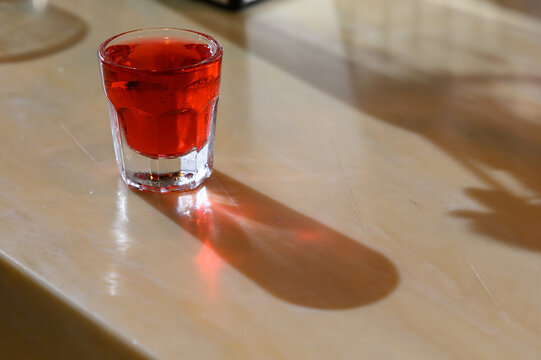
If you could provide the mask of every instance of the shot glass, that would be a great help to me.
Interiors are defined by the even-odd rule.
[[[172,191],[194,189],[212,174],[217,105],[219,94],[222,51],[221,45],[211,36],[190,30],[170,28],[155,28],[130,31],[111,37],[100,45],[98,55],[104,90],[108,103],[116,160],[123,179],[129,186],[142,190],[162,193]]]

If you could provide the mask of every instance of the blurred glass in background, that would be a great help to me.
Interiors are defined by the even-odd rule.
[[[83,38],[86,32],[86,24],[77,16],[50,4],[47,0],[0,0],[0,62],[12,62],[30,59],[50,54],[68,47]]]

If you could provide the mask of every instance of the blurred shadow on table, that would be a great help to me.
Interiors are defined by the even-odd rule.
[[[541,17],[541,3],[537,0],[488,0],[488,1],[506,9],[522,13],[525,15],[530,16]]]
[[[516,89],[516,94],[541,94],[541,77],[527,72],[526,61],[533,53],[510,53],[506,48],[507,41],[522,33],[530,38],[538,36],[519,24],[510,25],[502,19],[506,13],[488,13],[470,8],[460,8],[451,3],[436,3],[417,0],[371,0],[359,1],[341,0],[318,2],[336,22],[335,34],[317,33],[308,28],[297,32],[294,27],[306,26],[300,19],[306,20],[301,11],[293,17],[285,16],[280,20],[279,13],[287,14],[295,9],[295,1],[273,0],[239,13],[222,12],[192,1],[157,0],[209,29],[218,38],[225,38],[296,77],[353,107],[372,118],[424,137],[459,163],[484,184],[482,189],[467,189],[464,193],[489,211],[458,210],[451,215],[470,220],[473,229],[495,240],[534,250],[541,250],[541,229],[535,220],[541,212],[541,206],[537,200],[541,195],[541,131],[540,127],[541,107],[529,99],[509,96],[509,89]],[[527,197],[515,195],[498,177],[492,176],[494,172],[505,173],[533,195]],[[342,47],[343,54],[325,47],[325,44]],[[505,87],[508,93],[498,92]],[[523,214],[519,222],[517,213]]]
[[[0,62],[14,62],[32,59],[48,55],[63,50],[80,41],[86,35],[87,27],[81,18],[56,6],[49,4],[47,0],[0,0]]]
[[[210,250],[271,294],[285,301],[301,306],[326,310],[353,308],[378,301],[390,294],[399,282],[398,271],[391,261],[381,254],[307,216],[300,213],[231,178],[216,170],[204,187],[191,192],[160,195],[137,192],[140,196],[203,243]]]
[[[473,228],[481,233],[510,242],[516,245],[535,250],[541,250],[541,225],[539,220],[541,219],[541,207],[539,202],[531,202],[505,191],[478,189],[473,188],[466,191],[468,195],[479,203],[490,209],[488,212],[481,212],[469,210],[460,210],[452,212],[454,215],[468,219],[474,219]]]
[[[42,281],[27,273],[23,273],[18,267],[0,256],[0,359],[7,360],[32,359],[46,359],[111,360],[125,359],[140,360],[148,359],[141,349],[120,337],[108,327],[104,327],[103,321],[96,321],[96,316],[89,316],[86,311],[74,308],[66,298],[59,296],[59,291],[45,288]]]

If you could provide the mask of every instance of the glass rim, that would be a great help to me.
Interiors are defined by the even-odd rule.
[[[98,57],[101,62],[116,67],[133,71],[153,73],[164,73],[178,71],[186,71],[198,68],[203,65],[211,63],[221,58],[223,53],[223,49],[220,43],[211,36],[200,32],[188,29],[168,27],[156,27],[154,28],[143,28],[126,31],[113,36],[102,42],[98,48]],[[208,58],[194,64],[165,69],[143,69],[119,64],[107,59],[104,55],[104,51],[109,44],[114,40],[125,35],[137,32],[147,31],[150,30],[154,30],[177,31],[199,35],[208,40],[212,44],[216,46],[216,52]]]

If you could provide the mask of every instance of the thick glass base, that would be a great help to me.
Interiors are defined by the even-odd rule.
[[[210,113],[209,131],[206,144],[198,151],[194,148],[191,152],[175,158],[151,158],[137,152],[128,146],[123,132],[119,125],[117,113],[110,102],[109,109],[116,160],[123,180],[131,187],[136,189],[158,193],[189,190],[197,188],[211,175],[213,168],[215,130],[216,126],[216,100]]]
[[[159,193],[164,193],[174,191],[179,191],[195,189],[205,181],[212,173],[212,158],[209,154],[209,144],[206,144],[198,153],[195,149],[191,152],[183,156],[177,158],[159,159],[155,159],[144,156],[124,146],[122,147],[123,165],[119,162],[120,172],[125,182],[131,187],[141,190]]]

